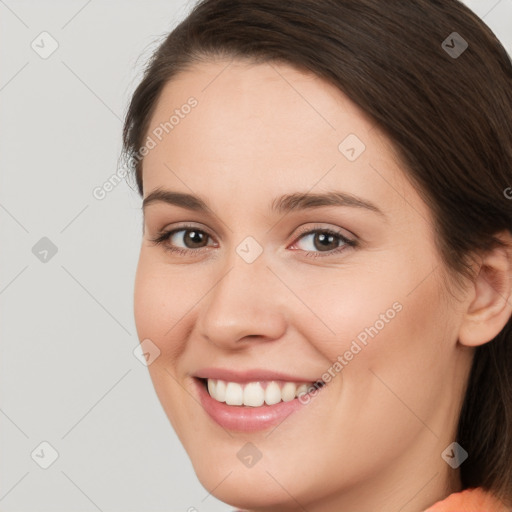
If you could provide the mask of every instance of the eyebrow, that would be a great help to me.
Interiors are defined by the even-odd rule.
[[[375,204],[354,195],[341,192],[336,192],[332,191],[324,193],[302,193],[298,192],[281,196],[273,200],[270,206],[270,211],[280,214],[288,213],[294,211],[311,209],[328,206],[349,207],[365,209],[378,214],[385,218],[386,216]],[[150,204],[161,202],[199,212],[207,213],[211,210],[204,199],[191,194],[172,191],[159,188],[151,192],[143,201],[143,210]]]

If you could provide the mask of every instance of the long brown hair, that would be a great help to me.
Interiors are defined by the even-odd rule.
[[[403,163],[406,174],[434,214],[438,248],[454,278],[472,277],[470,261],[475,251],[484,251],[501,244],[495,234],[512,228],[512,203],[504,192],[512,183],[512,63],[504,48],[483,22],[458,0],[202,0],[168,36],[149,61],[142,81],[134,93],[126,116],[123,137],[125,154],[130,161],[138,189],[142,196],[142,160],[139,153],[148,131],[150,118],[164,85],[179,72],[199,61],[215,57],[250,59],[260,62],[280,61],[313,73],[335,85],[372,118],[390,139]],[[507,503],[512,503],[512,319],[494,340],[477,348],[459,421],[457,440],[470,456],[460,467],[463,488],[480,486],[494,493]]]

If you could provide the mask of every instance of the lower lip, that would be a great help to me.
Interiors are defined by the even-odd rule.
[[[274,426],[279,424],[283,421],[291,414],[305,405],[296,398],[287,402],[282,402],[272,405],[265,404],[259,407],[241,406],[231,406],[213,399],[208,392],[203,381],[193,378],[197,386],[201,403],[207,414],[218,424],[222,427],[228,430],[248,432],[260,431]],[[321,391],[322,387],[316,391]]]

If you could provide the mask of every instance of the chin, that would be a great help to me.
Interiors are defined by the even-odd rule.
[[[290,503],[291,498],[275,480],[264,469],[255,472],[256,468],[248,470],[235,470],[222,474],[216,470],[212,471],[212,466],[206,467],[199,462],[194,468],[197,476],[204,488],[219,500],[239,509],[275,511],[283,511],[297,508],[297,502]],[[288,486],[289,492],[292,496],[297,496],[299,490]]]

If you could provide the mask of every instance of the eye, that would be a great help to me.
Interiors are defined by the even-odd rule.
[[[210,235],[194,226],[182,226],[178,229],[175,229],[158,233],[156,237],[150,240],[152,242],[156,245],[164,245],[166,250],[182,254],[191,253],[196,253],[208,246],[207,242]]]
[[[347,249],[347,247],[357,247],[357,241],[349,239],[340,232],[331,229],[321,228],[304,230],[299,236],[291,247],[300,245],[299,242],[303,242],[303,247],[298,247],[309,257],[323,257],[337,254]],[[208,241],[211,237],[208,233],[194,226],[190,225],[158,233],[156,237],[149,240],[156,245],[163,245],[167,251],[184,255],[187,254],[198,254],[208,247]]]
[[[301,250],[305,251],[307,257],[322,257],[340,253],[348,248],[357,246],[357,241],[349,239],[340,232],[331,229],[321,228],[308,230],[302,233],[293,245],[297,247],[299,241],[303,242]]]

